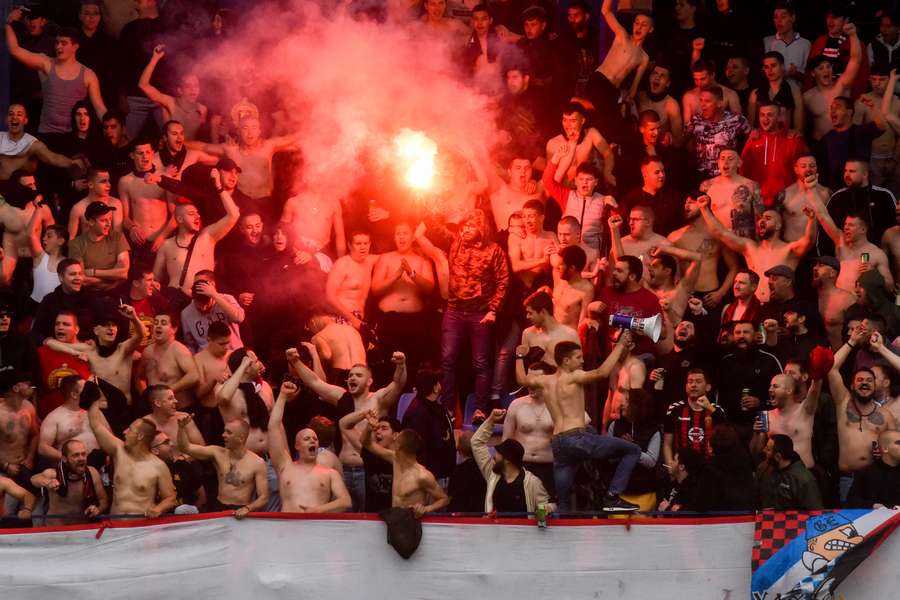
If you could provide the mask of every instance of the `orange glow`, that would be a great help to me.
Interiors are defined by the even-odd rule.
[[[438,149],[436,143],[422,132],[403,128],[394,139],[394,144],[396,155],[401,164],[401,170],[404,180],[408,186],[415,190],[425,190],[430,188],[433,184],[435,172],[435,158]]]

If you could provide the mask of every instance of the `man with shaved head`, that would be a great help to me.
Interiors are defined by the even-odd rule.
[[[241,519],[249,513],[265,508],[269,499],[269,491],[266,462],[259,456],[247,448],[247,441],[250,431],[249,423],[241,419],[232,419],[225,423],[223,435],[224,447],[211,445],[205,446],[192,443],[187,429],[191,422],[191,415],[183,415],[178,420],[177,446],[179,451],[198,460],[212,461],[218,476],[218,494],[212,505],[214,511],[233,511],[236,518]]]
[[[269,434],[268,438],[269,454],[277,475],[282,512],[299,513],[322,513],[348,511],[352,505],[351,497],[339,473],[333,469],[317,464],[318,438],[311,428],[300,429],[295,438],[294,448],[297,452],[297,460],[292,460],[285,432],[282,423],[286,402],[296,398],[298,389],[294,383],[287,381],[282,384],[268,423]]]
[[[813,381],[805,395],[801,395],[801,384],[789,374],[778,374],[772,378],[769,388],[769,404],[772,408],[768,412],[769,425],[768,433],[761,431],[759,422],[755,425],[756,433],[753,440],[753,452],[762,452],[769,438],[775,435],[784,434],[791,438],[794,450],[809,469],[815,464],[812,448],[813,425],[822,385],[822,380]]]

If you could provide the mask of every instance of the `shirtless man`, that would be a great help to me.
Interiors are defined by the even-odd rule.
[[[720,84],[715,80],[715,72],[716,68],[712,61],[698,60],[692,66],[692,74],[695,87],[685,92],[682,98],[682,115],[683,123],[689,122],[693,115],[700,111],[700,92],[705,87],[718,85],[722,88],[726,110],[738,115],[744,114],[742,108],[738,94],[727,86]]]
[[[843,334],[844,316],[847,309],[857,301],[854,293],[838,288],[836,283],[841,267],[840,262],[834,257],[824,256],[817,258],[813,270],[812,285],[817,290],[819,312],[823,319],[827,337],[832,349],[838,349],[843,342]]]
[[[87,230],[89,226],[84,216],[85,210],[92,202],[101,202],[113,208],[112,216],[113,218],[112,233],[122,231],[124,210],[120,199],[110,196],[111,187],[110,172],[104,168],[92,168],[87,172],[88,190],[88,196],[75,203],[69,213],[68,228],[69,240],[73,239],[82,232]]]
[[[671,82],[671,75],[670,70],[667,66],[660,64],[655,64],[648,78],[649,90],[639,92],[637,98],[637,104],[639,112],[650,110],[655,111],[660,118],[659,125],[660,140],[664,140],[667,135],[671,138],[671,146],[680,147],[683,139],[683,129],[682,110],[678,102],[668,93]]]
[[[781,106],[776,129],[783,127],[801,133],[805,131],[804,109],[800,88],[796,83],[790,80],[785,68],[784,56],[779,51],[770,51],[765,54],[762,62],[763,70],[767,83],[751,92],[748,101],[748,120],[754,126],[761,106],[766,100],[778,102]]]
[[[508,239],[508,253],[513,272],[519,279],[527,291],[533,289],[537,280],[549,280],[550,264],[550,255],[556,252],[556,234],[543,230],[544,214],[544,206],[538,200],[528,200],[522,209],[525,231],[525,238],[511,235]]]
[[[84,385],[84,379],[77,375],[67,375],[59,382],[59,389],[63,397],[63,404],[51,411],[41,423],[38,452],[42,456],[55,462],[64,458],[61,450],[68,441],[76,440],[83,445],[88,453],[100,447],[87,421],[87,411],[79,407],[80,395]]]
[[[618,21],[612,7],[612,0],[605,0],[601,6],[601,13],[615,37],[604,60],[588,80],[586,94],[599,114],[619,115],[618,101],[620,94],[619,88],[632,72],[636,70],[627,98],[629,100],[635,97],[641,80],[649,62],[649,55],[642,49],[647,36],[654,31],[654,21],[650,15],[641,13],[635,17],[630,36]],[[611,116],[610,121],[616,118]]]
[[[155,385],[168,386],[175,393],[179,410],[189,409],[194,403],[193,391],[199,380],[197,367],[189,349],[175,339],[179,323],[171,313],[161,313],[153,317],[152,342],[145,348],[138,367],[138,385],[142,390]],[[170,435],[170,439],[174,439],[174,435]]]
[[[534,185],[532,165],[530,158],[517,156],[511,159],[508,169],[508,181],[490,195],[491,208],[495,225],[498,232],[502,231],[507,228],[511,215],[522,210],[526,202],[533,200],[545,201],[543,190],[537,184],[533,193],[527,191],[530,185]]]
[[[366,300],[370,291],[373,268],[378,259],[378,255],[370,255],[371,239],[367,232],[351,232],[349,254],[338,259],[329,273],[326,284],[326,297],[329,302],[347,322],[357,329],[362,326]]]
[[[321,314],[309,318],[308,329],[312,336],[311,340],[319,357],[330,368],[335,375],[329,379],[335,383],[346,381],[346,376],[353,365],[360,364],[366,365],[367,357],[362,339],[358,331],[349,325],[337,322],[333,316],[325,314]]]
[[[845,385],[840,370],[854,348],[863,343],[871,333],[860,324],[851,333],[848,341],[838,349],[834,356],[834,365],[828,374],[828,383],[833,397],[836,415],[839,450],[838,468],[842,473],[854,473],[873,463],[872,448],[882,430],[897,429],[897,424],[891,412],[874,402],[875,386],[875,378],[872,371],[864,368],[856,369],[852,374],[850,390]],[[841,476],[841,495],[843,501],[849,488],[851,476]],[[870,342],[870,348],[882,343],[881,337],[872,335]]]
[[[311,253],[319,252],[331,242],[333,231],[334,237],[334,246],[338,257],[345,256],[347,249],[341,203],[339,199],[309,191],[290,197],[285,203],[280,220],[293,230],[293,241]]]
[[[372,271],[371,292],[378,300],[378,307],[381,312],[378,319],[379,338],[386,352],[399,349],[407,355],[412,369],[416,370],[423,354],[420,341],[409,335],[425,321],[426,301],[435,287],[435,278],[430,261],[413,249],[413,227],[407,222],[400,221],[394,226],[394,241],[396,249],[379,256]],[[351,364],[366,361],[354,360]]]
[[[55,224],[54,217],[42,195],[38,194],[31,201],[26,203],[21,209],[13,206],[4,201],[0,202],[0,224],[9,222],[10,228],[4,231],[2,236],[3,258],[3,280],[7,282],[11,281],[18,258],[31,257],[40,260],[40,256],[35,250],[32,244],[33,232]],[[12,174],[13,183],[33,191],[37,191],[36,181],[34,175],[21,170]]]
[[[582,277],[586,262],[586,256],[583,250],[577,246],[569,246],[559,251],[559,261],[554,268],[553,304],[554,308],[554,318],[561,324],[577,330],[582,320],[588,316],[588,305],[594,300],[594,285]]]
[[[699,264],[699,271],[695,288],[702,297],[704,307],[711,310],[718,307],[731,288],[738,268],[738,260],[734,253],[724,247],[709,231],[701,215],[698,200],[688,195],[685,201],[684,210],[686,225],[674,231],[667,238],[674,246],[683,250],[700,253],[702,259]],[[725,262],[725,275],[720,282],[719,273],[720,260]],[[681,263],[680,267],[683,273],[687,266]]]
[[[751,449],[755,455],[761,453],[767,441],[772,435],[781,434],[789,436],[794,444],[794,449],[810,470],[815,464],[812,446],[814,420],[822,385],[822,380],[813,381],[805,396],[801,396],[801,384],[791,376],[786,374],[779,374],[772,378],[769,389],[769,404],[772,408],[767,411],[769,424],[767,433],[760,430],[759,416],[754,427],[755,433],[751,443]]]
[[[69,169],[75,166],[82,168],[86,165],[82,159],[72,159],[50,151],[45,144],[30,134],[25,132],[25,127],[29,121],[25,108],[22,104],[12,103],[8,109],[6,119],[7,131],[0,132],[0,181],[7,181],[15,171],[22,169],[28,169],[34,160],[62,169]]]
[[[801,239],[788,243],[779,238],[783,226],[780,214],[774,210],[765,210],[758,219],[756,225],[758,241],[736,235],[732,232],[727,230],[709,209],[709,196],[701,196],[698,200],[702,216],[715,237],[731,250],[742,255],[750,269],[761,275],[762,280],[756,291],[757,298],[762,302],[768,301],[769,291],[768,278],[763,274],[776,265],[785,265],[793,269],[797,267],[801,258],[807,253],[814,243],[815,223],[815,214],[808,207],[804,209],[807,219],[806,231]]]
[[[886,290],[894,290],[894,282],[887,253],[867,240],[869,226],[862,216],[851,214],[846,217],[840,230],[832,219],[820,197],[808,191],[806,196],[823,230],[834,241],[836,258],[840,261],[840,269],[836,283],[836,287],[850,292],[854,292],[859,274],[875,268],[884,278]]]
[[[821,184],[818,179],[817,161],[812,154],[798,157],[794,164],[794,170],[797,180],[786,188],[776,197],[775,206],[781,206],[784,223],[784,228],[782,234],[783,239],[788,242],[796,241],[802,237],[807,223],[802,208],[807,205],[807,192],[811,191],[821,198],[830,198],[831,190]]]
[[[296,513],[317,513],[340,512],[350,510],[352,504],[350,495],[340,475],[334,470],[317,464],[318,440],[314,431],[308,428],[300,430],[296,436],[294,446],[299,457],[293,462],[282,423],[286,402],[294,399],[297,395],[297,386],[289,381],[283,383],[270,415],[268,429],[272,433],[268,437],[268,451],[276,472],[283,512]]]
[[[195,420],[206,442],[210,444],[217,444],[221,441],[224,424],[215,394],[215,387],[226,380],[229,375],[227,363],[227,357],[230,350],[231,332],[226,324],[216,321],[211,323],[207,332],[207,346],[192,357],[197,367],[198,381],[194,391],[194,396],[197,401],[195,405]]]
[[[216,386],[215,394],[223,421],[227,423],[236,419],[247,421],[251,427],[246,444],[249,449],[259,455],[264,455],[268,447],[267,414],[272,408],[274,399],[271,387],[262,377],[265,372],[265,367],[259,360],[254,352],[245,348],[241,348],[231,353],[228,359],[228,366],[232,374],[225,382]]]
[[[650,259],[648,267],[649,274],[648,287],[660,298],[660,306],[667,311],[670,324],[677,324],[682,318],[688,306],[688,302],[695,288],[701,265],[702,257],[698,252],[687,251],[672,245],[664,245],[650,249]],[[679,260],[688,265],[684,270],[682,276],[678,277]],[[674,325],[670,329],[674,330]]]
[[[186,149],[185,144],[186,133],[184,124],[176,120],[168,120],[162,125],[163,133],[161,150],[154,158],[155,173],[180,180],[185,169],[197,163],[209,165],[215,165],[221,160],[217,157],[195,149]]]
[[[521,345],[531,348],[538,347],[543,351],[543,356],[539,359],[555,367],[554,353],[557,342],[568,341],[580,344],[581,343],[576,330],[569,326],[561,324],[554,316],[554,305],[549,290],[541,289],[527,298],[524,303],[526,319],[532,324],[522,332]]]
[[[133,163],[133,171],[119,179],[118,193],[123,205],[123,225],[136,251],[140,249],[149,250],[149,254],[155,254],[176,227],[175,221],[172,217],[175,206],[165,191],[156,184],[145,181],[145,177],[155,171],[155,154],[152,144],[147,140],[138,138],[131,143],[130,157]]]
[[[900,131],[900,100],[892,93],[887,95],[886,90],[895,90],[897,75],[896,70],[889,71],[889,65],[875,65],[870,73],[869,81],[873,91],[863,94],[855,103],[853,118],[856,124],[875,122],[876,118],[869,106],[879,106],[885,122],[883,133],[872,142],[872,156],[869,160],[872,184],[893,190],[897,189],[898,179],[896,149]]]
[[[629,255],[638,257],[644,263],[643,278],[643,283],[647,283],[649,279],[649,265],[651,258],[651,250],[664,246],[671,245],[668,239],[658,234],[653,231],[654,214],[653,209],[647,206],[639,205],[631,209],[628,220],[631,233],[625,237],[621,236],[620,229],[623,222],[622,217],[616,214],[612,215],[609,220],[609,224],[612,242],[611,257],[614,261],[620,256]]]
[[[263,139],[259,119],[251,114],[242,118],[239,124],[239,143],[209,144],[193,141],[187,143],[188,148],[198,149],[210,154],[221,157],[225,156],[233,160],[241,169],[241,176],[237,188],[252,199],[265,199],[271,197],[273,187],[272,160],[275,153],[296,148],[299,134]]]
[[[851,23],[845,23],[843,33],[850,41],[850,55],[848,63],[843,73],[835,80],[833,70],[833,64],[830,58],[823,55],[811,58],[807,64],[807,72],[811,72],[816,86],[803,93],[803,100],[808,119],[812,123],[811,134],[812,138],[817,141],[832,129],[832,123],[830,115],[830,106],[834,99],[840,96],[848,96],[861,63],[862,49],[855,25]]]
[[[291,348],[286,353],[289,366],[302,382],[323,400],[337,407],[338,414],[342,417],[347,414],[364,410],[376,410],[379,416],[387,415],[398,399],[406,384],[407,372],[405,355],[400,352],[395,352],[392,357],[395,368],[393,379],[389,385],[376,391],[370,391],[373,382],[371,370],[363,365],[354,365],[347,376],[347,389],[326,383],[301,361],[296,349]],[[365,484],[362,458],[349,438],[361,436],[363,425],[360,421],[352,431],[342,430],[342,443],[339,457],[344,467],[344,477],[353,499],[354,510],[360,510],[365,504]]]
[[[550,260],[551,268],[554,269],[559,262],[559,251],[564,248],[570,246],[578,246],[585,252],[587,269],[584,273],[592,272],[595,267],[598,260],[598,254],[597,250],[588,246],[583,242],[581,234],[581,226],[576,217],[568,215],[561,218],[557,226],[557,252],[551,255]]]
[[[20,46],[12,23],[21,19],[24,14],[22,8],[15,8],[7,15],[5,29],[6,42],[10,55],[28,68],[38,72],[44,97],[43,107],[40,125],[38,131],[42,133],[65,133],[71,131],[71,110],[76,101],[88,96],[96,115],[104,115],[107,110],[102,98],[99,80],[94,72],[76,60],[76,53],[79,47],[80,34],[77,30],[67,27],[61,28],[56,35],[55,48],[55,57],[50,57],[45,54],[32,52]],[[73,97],[72,82],[79,81],[83,88],[78,97]]]
[[[269,491],[266,462],[258,455],[247,448],[246,444],[250,430],[249,424],[241,419],[226,422],[223,437],[225,446],[195,444],[190,440],[189,428],[192,416],[183,414],[178,420],[177,448],[180,452],[197,460],[212,461],[218,476],[218,491],[214,511],[232,511],[236,519],[241,519],[251,512],[255,512],[265,508],[269,499]]]
[[[115,472],[111,513],[118,515],[140,515],[152,520],[175,508],[177,502],[176,491],[171,474],[166,464],[151,452],[151,446],[156,433],[156,428],[152,421],[146,418],[137,419],[126,429],[124,442],[112,433],[101,409],[107,408],[107,400],[102,398],[93,402],[88,411],[89,423],[100,446],[113,460]]]
[[[554,477],[558,494],[560,512],[567,512],[572,508],[571,493],[577,468],[585,460],[608,459],[614,457],[620,459],[602,507],[607,512],[635,511],[638,506],[622,500],[618,495],[624,491],[640,455],[640,448],[636,445],[611,436],[601,436],[586,429],[584,388],[587,384],[607,378],[623,355],[633,347],[631,332],[624,331],[610,354],[598,368],[590,371],[582,371],[583,357],[580,347],[576,343],[564,342],[557,344],[554,358],[559,368],[556,373],[549,375],[526,374],[523,360],[528,348],[520,347],[517,351],[516,372],[517,382],[530,388],[540,388],[553,422],[553,437],[551,443],[554,459]]]
[[[70,525],[88,521],[107,511],[110,503],[109,498],[99,473],[95,468],[87,465],[88,449],[82,441],[71,439],[61,444],[60,464],[54,468],[49,468],[31,477],[31,484],[36,487],[46,489],[49,502],[46,514],[65,516],[65,519],[47,519],[45,526]],[[87,420],[86,411],[82,410],[85,414],[84,420]]]
[[[33,468],[39,439],[39,429],[37,413],[33,404],[34,390],[29,381],[29,376],[15,369],[2,372],[3,387],[0,391],[4,397],[0,401],[0,463],[0,476],[10,477],[17,485],[26,487]],[[13,496],[7,496],[5,504],[7,514],[14,512],[19,500]]]
[[[430,471],[417,462],[417,454],[422,444],[421,436],[413,430],[405,429],[395,436],[392,449],[388,449],[374,442],[372,433],[378,426],[378,413],[372,409],[367,415],[367,425],[362,434],[362,444],[369,452],[393,465],[392,490],[392,508],[406,508],[412,510],[416,518],[420,518],[426,514],[438,511],[449,505],[449,498]]]
[[[118,323],[111,316],[98,318],[93,329],[94,339],[70,344],[49,338],[43,344],[56,351],[68,353],[89,363],[93,374],[111,384],[121,392],[129,405],[131,404],[131,383],[133,354],[140,345],[145,335],[144,324],[131,305],[120,305],[119,312],[133,324],[133,334],[125,341],[117,344]]]
[[[215,185],[226,213],[221,219],[201,229],[201,221],[198,209],[192,204],[178,204],[174,210],[174,218],[178,228],[175,236],[165,240],[156,256],[154,267],[154,275],[158,281],[168,280],[168,285],[179,289],[189,298],[195,274],[202,270],[215,270],[215,247],[231,230],[238,221],[240,213],[229,192],[221,186],[221,177],[217,169],[212,169],[210,175]],[[190,251],[190,261],[185,270],[185,262]]]
[[[151,57],[138,82],[138,86],[147,98],[162,109],[164,121],[169,122],[173,120],[182,121],[187,127],[182,127],[182,136],[186,135],[190,139],[196,139],[199,128],[206,123],[208,112],[207,106],[197,101],[200,95],[200,79],[194,73],[186,73],[181,76],[175,90],[178,95],[174,97],[162,92],[151,83],[155,69],[159,62],[165,55],[165,45],[157,45],[154,49]],[[189,165],[185,164],[180,166],[179,171]]]
[[[719,153],[718,162],[720,174],[701,183],[700,191],[708,195],[710,199],[712,212],[727,229],[736,233],[743,233],[734,229],[738,225],[732,221],[738,211],[752,210],[752,215],[761,215],[763,208],[763,204],[758,183],[752,180],[740,175],[741,158],[737,150],[729,148],[722,148]]]
[[[613,174],[615,160],[613,152],[605,138],[594,128],[585,129],[586,111],[583,105],[573,101],[562,110],[562,133],[550,139],[546,145],[546,160],[559,165],[554,175],[556,182],[567,182],[575,180],[578,166],[586,162],[593,162],[597,154],[603,159],[603,178],[607,185],[615,186],[616,180]]]
[[[179,420],[188,415],[178,410],[175,394],[171,387],[161,384],[155,384],[148,387],[145,393],[146,399],[152,411],[145,418],[154,424],[158,432],[164,433],[170,441],[177,439],[179,424]],[[204,441],[196,425],[192,421],[187,424],[187,432],[192,443],[203,445]]]

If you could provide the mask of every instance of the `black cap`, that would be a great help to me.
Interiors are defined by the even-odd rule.
[[[807,63],[806,70],[808,72],[813,70],[821,64],[821,63],[826,62],[830,63],[833,67],[835,65],[835,61],[831,58],[827,56],[821,54],[816,56],[809,59]]]
[[[764,273],[766,277],[778,276],[782,276],[787,278],[793,281],[795,277],[795,273],[793,269],[785,265],[781,264],[769,269]]]
[[[825,265],[833,268],[838,272],[840,272],[840,261],[836,258],[832,256],[820,256],[815,259],[816,263]]]
[[[94,201],[89,204],[85,210],[85,220],[93,220],[103,215],[116,210],[115,207],[110,206],[101,201]]]
[[[232,159],[227,157],[223,157],[219,159],[215,167],[219,170],[231,171],[234,170],[241,174],[242,170]]]
[[[524,454],[524,449],[521,443],[511,438],[502,442],[495,447],[496,452],[500,454],[502,457],[518,467],[522,466]]]
[[[15,367],[0,371],[0,393],[4,394],[10,391],[16,384],[31,381],[31,375]]]

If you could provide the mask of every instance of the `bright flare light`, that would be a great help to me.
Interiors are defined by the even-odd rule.
[[[397,157],[401,162],[404,179],[408,186],[416,190],[424,190],[430,188],[433,181],[435,168],[434,160],[438,150],[436,143],[421,132],[404,128],[394,139],[394,144]]]

